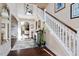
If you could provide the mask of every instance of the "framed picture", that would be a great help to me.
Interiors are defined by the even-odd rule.
[[[1,23],[1,28],[5,28],[5,24],[3,23]]]
[[[65,3],[55,3],[54,8],[55,9],[55,13],[65,8]]]
[[[72,3],[70,7],[70,17],[71,19],[78,18],[79,18],[79,3]]]

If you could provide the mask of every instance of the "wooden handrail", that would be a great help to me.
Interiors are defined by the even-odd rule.
[[[45,10],[39,7],[37,8],[41,9],[43,11]]]
[[[76,33],[77,33],[77,31],[63,22],[61,21],[57,18],[48,12],[47,11],[45,12],[56,20],[58,21],[70,29]]]

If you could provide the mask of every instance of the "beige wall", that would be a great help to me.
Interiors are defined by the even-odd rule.
[[[71,19],[70,18],[70,5],[72,4],[68,3],[65,3],[65,8],[55,13],[55,10],[54,5],[55,7],[54,3],[52,3],[48,4],[48,7],[46,8],[48,12],[56,17],[62,21],[70,26],[75,29],[78,29],[79,27],[79,18]]]

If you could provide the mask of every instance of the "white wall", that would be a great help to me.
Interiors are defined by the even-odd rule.
[[[9,40],[9,41],[1,45],[0,46],[0,56],[4,56],[8,55],[8,54],[11,49],[11,40]]]
[[[17,6],[17,15],[25,15],[24,4],[25,3],[18,3]]]
[[[1,44],[1,32],[2,31],[0,30],[0,46]],[[0,25],[1,25],[1,23],[0,21]],[[0,28],[1,29],[1,26],[0,27]]]
[[[17,4],[15,3],[9,3],[7,4],[10,10],[11,14],[15,15],[16,17],[17,15]]]
[[[3,32],[5,32],[4,38],[6,41],[6,42],[0,45],[0,56],[5,56],[10,52],[11,46],[11,37],[10,34],[11,36],[10,32],[9,33],[9,39],[8,36],[8,29],[7,31],[8,27],[7,29],[7,24],[9,24],[9,31],[10,31],[11,27],[10,28],[11,24],[9,20],[8,22],[8,19],[4,19],[6,18],[2,19],[1,18],[1,22],[5,24],[5,29],[3,30],[4,29],[0,30],[1,32],[0,33]]]
[[[4,31],[1,27],[0,30],[0,35],[1,33],[1,32],[5,32],[4,38],[6,41],[6,42],[0,45],[0,56],[6,56],[9,52],[11,48],[11,36],[10,35],[11,31],[10,33],[11,25],[11,18],[9,16],[9,21],[7,17],[6,18],[4,14],[4,17],[1,17],[0,20],[0,25],[2,23],[6,24],[5,25]],[[8,30],[6,29],[9,29],[9,38],[8,37]],[[7,26],[9,23],[9,28]],[[0,6],[0,8],[1,8],[1,7]],[[11,15],[10,14],[10,16],[11,16]]]

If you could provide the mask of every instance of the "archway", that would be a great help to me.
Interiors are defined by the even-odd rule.
[[[21,22],[21,34],[22,38],[20,39],[24,40],[22,39],[26,40],[24,39],[29,39],[29,23],[27,22]]]
[[[12,15],[11,16],[11,47],[13,47],[18,37],[18,22],[16,18]]]

